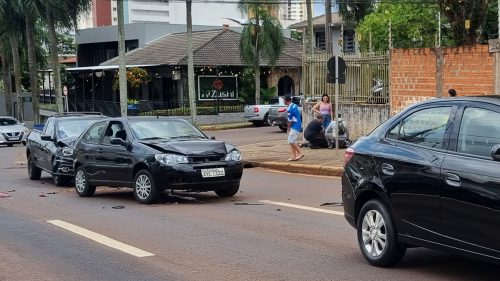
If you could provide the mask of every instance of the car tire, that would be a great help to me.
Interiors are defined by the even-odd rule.
[[[71,177],[58,175],[53,175],[53,181],[56,186],[69,186],[72,179]]]
[[[226,188],[220,189],[213,191],[220,197],[231,197],[235,195],[239,190],[240,185],[238,182],[237,184],[233,184]]]
[[[375,266],[386,267],[392,266],[401,260],[406,252],[406,248],[399,243],[397,239],[397,233],[387,208],[378,200],[369,200],[362,207],[358,217],[357,228],[357,236],[359,246],[363,254],[369,263]]]
[[[28,155],[27,165],[28,171],[28,175],[31,180],[39,180],[41,177],[41,169],[34,165],[33,160],[31,155]]]
[[[264,123],[263,121],[252,121],[253,125],[256,127],[262,127]]]
[[[263,120],[263,125],[266,126],[270,126],[268,115],[268,113],[266,113]]]
[[[149,171],[145,170],[140,170],[136,175],[134,179],[134,183],[133,190],[134,196],[137,201],[142,204],[150,204],[154,202],[158,199],[159,195],[159,191],[157,189],[152,175]]]
[[[90,184],[88,180],[88,177],[84,170],[82,166],[80,166],[76,169],[75,178],[75,189],[79,196],[82,197],[92,197],[94,194],[96,190],[96,186]]]
[[[281,129],[280,130],[284,131],[282,132],[287,132],[287,127],[283,125],[281,125],[277,126]]]

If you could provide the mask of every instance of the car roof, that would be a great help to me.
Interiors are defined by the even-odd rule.
[[[488,103],[500,106],[500,96],[498,95],[486,95],[482,96],[471,96],[457,97],[441,98],[437,98],[431,99],[417,103],[407,108],[411,108],[427,104],[444,103],[450,104],[451,103],[458,103],[477,102],[481,102]]]
[[[188,122],[188,121],[184,119],[179,117],[165,116],[128,116],[126,117],[116,117],[108,118],[112,121],[113,120],[123,120],[125,119],[133,121],[134,120],[166,120],[179,121],[183,121]]]

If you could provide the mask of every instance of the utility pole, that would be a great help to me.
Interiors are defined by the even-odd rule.
[[[127,77],[126,72],[125,49],[125,38],[124,21],[123,0],[117,0],[118,26],[118,41],[119,63],[119,82],[120,104],[120,110],[122,118],[127,116]]]
[[[192,10],[191,12],[192,4],[192,0],[186,0],[187,24],[187,42],[188,48],[187,52],[188,66],[188,89],[190,110],[191,114],[192,122],[194,125],[196,122],[196,112],[195,81],[193,56],[192,37]]]
[[[312,55],[313,54],[314,42],[312,18],[312,5],[311,0],[306,0],[307,17],[307,21],[308,41],[308,51],[307,53]]]

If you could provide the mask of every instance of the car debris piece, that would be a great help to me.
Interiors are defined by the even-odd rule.
[[[264,203],[255,203],[239,202],[234,202],[234,205],[264,205]]]
[[[11,197],[11,195],[5,192],[0,192],[0,198],[4,198]]]
[[[343,206],[343,203],[341,202],[326,202],[328,203],[324,203],[319,206]]]
[[[124,209],[125,207],[121,205],[117,205],[119,206],[114,206],[111,208],[116,209]]]
[[[41,193],[40,192],[39,197],[47,197],[47,195],[43,193]]]

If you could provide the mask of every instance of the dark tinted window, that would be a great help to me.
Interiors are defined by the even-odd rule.
[[[500,144],[500,114],[489,110],[477,108],[466,108],[464,112],[460,128],[457,147],[457,151],[482,156],[490,157],[491,149],[495,144]]]
[[[12,118],[0,118],[0,126],[7,126],[14,125],[18,124],[18,121]]]
[[[86,143],[98,144],[103,134],[105,124],[107,124],[105,122],[101,122],[95,124],[90,127],[88,131],[84,134],[82,141]]]
[[[391,129],[387,135],[387,138],[395,139],[411,143],[427,146],[429,147],[442,148],[444,135],[449,116],[451,111],[451,107],[437,107],[435,108],[423,109],[412,114],[403,119],[398,125]]]

